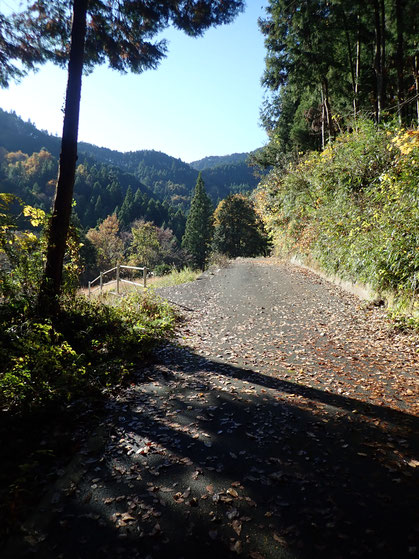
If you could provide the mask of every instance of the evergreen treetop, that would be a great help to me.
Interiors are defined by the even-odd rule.
[[[204,269],[209,255],[213,229],[213,209],[211,201],[207,194],[201,173],[199,173],[193,196],[189,213],[187,217],[185,233],[182,242],[182,247],[188,251],[192,257],[194,265],[198,268]]]

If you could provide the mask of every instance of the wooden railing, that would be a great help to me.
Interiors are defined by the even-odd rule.
[[[104,282],[108,285],[115,283],[116,285],[116,291],[107,291],[108,294],[121,295],[120,290],[121,284],[124,283],[146,288],[147,286],[147,274],[149,271],[146,266],[142,267],[128,266],[118,264],[114,267],[104,272],[100,272],[99,276],[93,280],[88,282],[88,295],[90,299],[90,296],[99,289],[101,297],[103,293],[104,281],[104,277],[116,271],[116,279]],[[121,278],[121,270],[128,270],[143,271],[143,280],[141,284],[137,282]],[[93,285],[97,283],[98,282],[100,284],[93,288]]]

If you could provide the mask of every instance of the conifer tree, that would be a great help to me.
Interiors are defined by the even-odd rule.
[[[372,114],[377,123],[397,114],[400,122],[409,126],[416,116],[415,102],[419,89],[419,77],[417,62],[418,10],[415,0],[375,0],[368,2],[361,0],[267,0],[266,17],[258,22],[264,35],[267,52],[263,83],[270,92],[262,109],[262,122],[271,138],[269,149],[264,152],[266,162],[272,164],[283,153],[324,147],[327,140],[333,138],[345,125],[354,126],[359,115]]]
[[[123,228],[128,229],[129,226],[134,219],[133,213],[134,199],[130,185],[126,192],[124,200],[120,209],[118,213],[118,218]]]
[[[213,209],[211,201],[206,192],[204,182],[200,173],[199,173],[186,223],[185,233],[182,240],[182,247],[190,253],[193,262],[196,267],[204,270],[209,256],[213,230]]]

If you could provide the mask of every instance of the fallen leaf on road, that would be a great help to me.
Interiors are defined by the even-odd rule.
[[[239,516],[239,513],[237,509],[235,508],[231,508],[226,514],[226,515],[229,520],[233,520],[235,518]]]
[[[232,525],[234,531],[235,531],[238,536],[240,536],[242,529],[242,522],[241,524],[240,520],[233,520]]]
[[[273,539],[277,542],[282,544],[283,545],[287,545],[287,543],[285,539],[274,532],[273,535]]]
[[[242,550],[242,545],[240,540],[235,541],[237,542],[232,542],[230,546],[230,550],[237,553],[237,554],[241,554]]]

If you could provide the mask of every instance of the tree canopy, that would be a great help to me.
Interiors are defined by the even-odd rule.
[[[267,17],[259,22],[267,50],[266,65],[263,81],[272,94],[262,109],[262,121],[278,151],[317,149],[324,146],[328,139],[333,138],[349,121],[357,118],[360,113],[374,117],[377,124],[388,116],[398,115],[399,121],[408,124],[419,118],[419,101],[418,48],[419,21],[416,3],[412,0],[376,0],[369,2],[358,0],[270,0],[267,10]]]
[[[255,210],[253,203],[248,197],[238,194],[234,194],[221,201],[217,207],[214,214],[214,235],[213,246],[215,251],[225,254],[230,258],[234,258],[239,256],[250,257],[266,254],[268,249],[268,239],[262,223]]]
[[[100,271],[104,271],[116,265],[117,262],[121,260],[124,250],[124,244],[120,235],[118,218],[114,215],[110,215],[103,221],[97,229],[90,229],[86,235],[88,239],[94,246],[96,250],[96,255],[97,265]]]
[[[199,36],[210,27],[230,22],[245,7],[242,0],[215,1],[205,0],[177,0],[173,1],[159,0],[151,2],[147,0],[110,0],[106,2],[99,0],[28,0],[20,3],[20,11],[9,18],[3,17],[1,21],[3,34],[7,31],[7,43],[9,51],[5,49],[5,57],[26,61],[29,52],[38,53],[38,58],[34,58],[35,63],[50,60],[65,67],[68,62],[70,50],[72,24],[75,12],[82,7],[85,11],[86,28],[84,45],[83,62],[86,71],[99,64],[108,63],[111,68],[123,72],[132,71],[138,73],[148,69],[155,69],[167,52],[167,42],[157,36],[171,24],[191,36]],[[4,76],[14,78],[14,73]],[[28,52],[22,50],[25,44]]]

